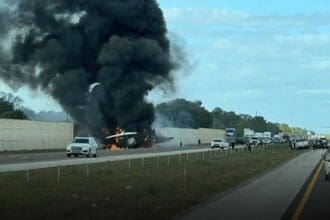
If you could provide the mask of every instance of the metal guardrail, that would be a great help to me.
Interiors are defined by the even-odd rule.
[[[193,154],[194,153],[202,153],[209,152],[211,156],[211,152],[215,152],[215,155],[219,151],[227,152],[223,155],[232,155],[238,152],[244,152],[249,150],[243,145],[241,146],[237,146],[236,150],[228,149],[229,150],[213,149],[206,148],[200,149],[196,149],[180,150],[165,152],[150,153],[136,154],[132,154],[112,156],[108,156],[97,158],[86,158],[67,160],[69,159],[62,160],[50,161],[36,162],[32,162],[13,164],[8,164],[0,165],[0,172],[10,172],[19,171],[40,169],[56,167],[63,166],[70,166],[87,164],[102,163],[108,162],[130,160],[148,158],[169,156]],[[277,145],[262,145],[264,146],[252,147],[251,150],[253,152],[257,152],[264,149],[269,148],[276,146]]]

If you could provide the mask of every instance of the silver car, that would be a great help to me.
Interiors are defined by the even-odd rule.
[[[67,145],[66,149],[66,153],[67,157],[71,157],[73,154],[76,158],[77,157],[80,155],[84,155],[87,157],[92,157],[90,156],[97,157],[98,149],[98,145],[94,138],[92,137],[76,137]]]

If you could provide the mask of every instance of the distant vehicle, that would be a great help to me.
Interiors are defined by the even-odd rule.
[[[234,143],[235,143],[236,139],[236,129],[234,128],[226,128],[225,130],[226,138],[226,142],[231,143],[229,144]]]
[[[324,148],[328,146],[328,139],[323,137],[319,139],[321,140],[321,141],[324,147]]]
[[[280,137],[283,141],[284,142],[289,142],[290,136],[288,133],[280,133],[279,135]]]
[[[259,138],[260,139],[264,137],[264,133],[260,132],[256,132],[254,136],[255,137]]]
[[[263,138],[259,138],[259,145],[262,145],[266,143],[264,141],[266,140]]]
[[[313,149],[316,149],[321,148],[323,149],[328,145],[324,143],[325,142],[320,139],[315,139],[313,142]]]
[[[244,145],[245,143],[245,141],[243,137],[239,137],[241,138],[236,138],[236,144]]]
[[[255,136],[255,132],[249,128],[244,128],[243,130],[243,134],[244,138],[249,138]]]
[[[264,132],[263,137],[267,139],[271,139],[272,135],[272,133],[270,132]]]
[[[66,153],[67,157],[71,157],[73,154],[76,158],[77,157],[80,155],[84,155],[87,157],[92,157],[90,156],[97,157],[98,149],[98,145],[94,138],[92,137],[76,137],[67,145],[66,149]]]
[[[279,138],[275,137],[271,139],[271,143],[276,144],[281,143],[281,139]]]
[[[270,144],[272,142],[271,139],[272,138],[264,138],[264,143],[266,144]]]
[[[257,137],[251,137],[249,143],[249,145],[257,145],[255,146],[260,145],[260,139]]]
[[[211,143],[211,147],[212,149],[214,148],[229,149],[229,144],[228,142],[224,142],[222,139],[218,138],[214,139],[213,139]]]
[[[309,144],[307,140],[303,139],[300,139],[295,141],[294,149],[302,149],[309,148]]]

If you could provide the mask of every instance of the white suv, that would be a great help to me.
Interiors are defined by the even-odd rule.
[[[66,149],[66,153],[67,157],[71,157],[73,154],[76,158],[77,157],[80,155],[84,155],[87,157],[92,157],[90,156],[97,157],[98,145],[94,138],[92,137],[75,137],[72,142],[67,145]]]
[[[223,140],[219,138],[215,139],[213,139],[211,143],[211,147],[212,149],[214,148],[229,149],[229,143],[221,141]]]

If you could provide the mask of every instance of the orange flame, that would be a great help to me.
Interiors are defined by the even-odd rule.
[[[122,150],[119,146],[119,137],[114,139],[114,143],[106,145],[106,148],[111,151],[115,151]],[[118,126],[116,129],[116,133],[114,134],[120,134],[124,131],[120,128]]]

